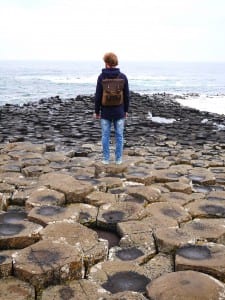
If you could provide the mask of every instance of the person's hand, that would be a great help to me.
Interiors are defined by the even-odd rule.
[[[96,119],[100,119],[100,114],[98,114],[94,113],[94,118]]]
[[[126,111],[125,115],[125,119],[129,118],[128,117],[128,113]]]

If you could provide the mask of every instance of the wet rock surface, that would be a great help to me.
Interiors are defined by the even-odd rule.
[[[99,284],[108,291],[113,294],[125,291],[145,292],[145,286],[151,281],[146,275],[145,270],[136,264],[129,262],[111,262],[109,261],[107,262],[100,263],[90,269],[89,280],[90,280]]]
[[[205,243],[207,244],[195,245],[186,245],[181,247],[176,251],[175,264],[175,268],[177,271],[188,270],[192,269],[197,271],[200,270],[215,277],[220,280],[224,282],[225,280],[224,272],[225,268],[225,263],[224,259],[225,251],[225,246],[217,244],[211,243]]]
[[[187,300],[199,299],[204,300],[212,299],[213,300],[224,299],[224,293],[225,291],[224,286],[221,282],[216,280],[212,277],[208,275],[199,272],[191,271],[182,271],[178,272],[175,272],[168,274],[163,275],[150,283],[147,287],[147,294],[150,299],[158,300],[162,300],[171,299],[178,300],[182,299]]]
[[[64,145],[74,147],[75,154],[87,156],[89,152],[79,147],[77,141],[80,140],[80,144],[98,142],[99,140],[99,122],[93,121],[93,102],[94,98],[91,96],[79,96],[75,99],[61,99],[57,96],[46,99],[42,99],[38,102],[24,104],[23,106],[15,105],[5,105],[0,107],[0,119],[1,135],[0,137],[2,142],[27,141],[36,142],[42,141],[47,142],[51,150],[51,143],[54,143],[60,147]],[[205,112],[199,112],[198,110],[181,106],[178,102],[174,101],[177,97],[168,94],[140,95],[135,93],[131,93],[131,100],[130,115],[127,121],[126,138],[127,145],[150,145],[168,140],[188,146],[195,145],[204,145],[205,140],[224,143],[225,137],[224,131],[218,131],[215,124],[224,125],[224,118],[218,115]],[[177,121],[170,124],[162,123],[157,123],[149,118],[149,111],[154,116],[171,119],[171,117]],[[201,122],[207,119],[207,122]]]
[[[106,167],[101,162],[100,128],[98,122],[92,119],[92,97],[84,97],[63,101],[57,97],[20,107],[9,105],[0,108],[1,143],[0,148],[0,285],[0,296],[4,299],[107,299],[210,299],[225,299],[224,285],[225,281],[224,251],[225,243],[225,155],[224,130],[217,131],[215,123],[223,124],[224,120],[220,116],[182,107],[173,101],[172,96],[163,95],[142,96],[132,93],[131,97],[132,101],[130,117],[127,122],[123,165],[116,166],[112,160]],[[148,109],[155,115],[167,118],[174,117],[177,121],[171,124],[160,124],[148,119]],[[208,122],[200,123],[207,118]],[[10,127],[10,133],[5,129]]]

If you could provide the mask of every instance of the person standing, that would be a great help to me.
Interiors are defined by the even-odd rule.
[[[102,144],[103,157],[102,164],[109,164],[110,158],[110,141],[111,127],[113,123],[115,135],[115,164],[121,164],[122,162],[123,151],[124,133],[125,119],[128,115],[129,105],[129,88],[127,76],[123,73],[122,73],[118,67],[118,58],[114,53],[110,52],[104,55],[103,59],[105,64],[105,68],[103,68],[101,73],[98,77],[97,81],[95,97],[95,118],[100,120],[101,124]],[[102,101],[103,97],[103,79],[113,79],[115,78],[120,78],[124,80],[123,92],[123,102],[118,105],[103,105]]]

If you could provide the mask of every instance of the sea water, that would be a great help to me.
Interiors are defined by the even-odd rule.
[[[181,104],[193,107],[202,110],[225,114],[225,63],[201,62],[135,62],[121,61],[119,67],[127,75],[129,82],[130,90],[141,94],[166,93],[184,95],[186,99],[177,99]],[[9,104],[20,104],[37,101],[42,98],[53,97],[57,95],[63,99],[74,98],[78,95],[94,95],[96,86],[97,78],[104,66],[101,61],[28,61],[0,61],[0,105]]]

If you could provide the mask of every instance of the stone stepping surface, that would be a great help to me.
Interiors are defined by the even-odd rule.
[[[95,191],[86,196],[85,201],[88,204],[94,206],[99,207],[105,204],[109,204],[110,203],[115,204],[116,200],[116,196],[114,194],[108,193],[101,191]]]
[[[112,230],[116,228],[116,224],[120,222],[123,222],[131,220],[137,220],[141,217],[139,217],[144,209],[142,205],[132,202],[120,202],[116,203],[111,203],[102,205],[99,209],[98,215],[97,218],[97,226],[105,229]]]
[[[100,286],[85,279],[80,279],[82,280],[74,280],[69,283],[64,285],[60,285],[50,286],[49,288],[45,289],[43,293],[42,294],[41,300],[48,300],[52,299],[57,300],[66,299],[87,300],[91,299],[95,300],[102,299],[107,299],[108,292]]]
[[[182,192],[169,192],[161,195],[160,200],[161,201],[169,202],[178,204],[179,205],[184,206],[189,203],[197,199],[204,198],[204,194],[196,193],[187,194]]]
[[[224,282],[225,280],[225,273],[224,275],[225,267],[225,262],[224,258],[225,254],[225,246],[223,245],[211,243],[202,244],[201,245],[195,244],[189,244],[181,247],[176,251],[175,256],[175,271],[192,270],[196,270],[196,271],[200,270],[217,278]]]
[[[59,223],[51,224],[45,227],[41,232],[42,239],[47,241],[51,240],[54,241],[59,242],[63,241],[67,248],[67,244],[71,245],[74,247],[79,249],[84,261],[86,267],[88,268],[99,261],[106,259],[107,255],[108,248],[108,244],[106,240],[98,239],[98,235],[95,231],[84,226],[76,222],[73,223],[69,222],[61,222]]]
[[[37,223],[45,227],[47,225],[53,223],[65,221],[72,223],[78,222],[85,225],[90,226],[96,226],[96,222],[97,216],[98,211],[96,207],[83,203],[79,203],[75,204],[72,204],[65,207],[56,206],[50,205],[41,205],[43,206],[33,208],[28,214],[28,219],[33,222]]]
[[[161,202],[157,202],[159,203],[155,203],[149,204],[141,214],[141,219],[144,218],[148,218],[151,220],[153,228],[157,228],[159,226],[161,221],[161,226],[165,226],[169,227],[173,226],[177,226],[182,223],[191,220],[191,215],[181,206],[175,203]]]
[[[18,279],[14,277],[7,277],[9,278],[4,278],[0,280],[0,299],[9,300],[18,299],[16,300],[35,299],[35,290],[33,286],[26,282]]]
[[[189,222],[182,224],[182,229],[189,233],[199,241],[204,241],[217,243],[225,245],[225,220],[224,218],[214,219],[207,218],[205,219],[195,219]]]
[[[151,282],[147,287],[147,295],[150,299],[165,300],[169,299],[180,300],[190,300],[197,299],[206,300],[211,299],[213,300],[224,299],[225,285],[219,281],[209,275],[198,272],[192,271],[181,271],[175,272],[169,274],[165,274]]]
[[[40,183],[52,189],[62,193],[64,194],[66,199],[66,203],[73,203],[82,202],[89,193],[93,191],[93,189],[94,189],[92,185],[83,181],[81,181],[77,180],[70,175],[64,174],[62,173],[53,172],[45,174],[44,174],[40,176]]]
[[[106,262],[100,263],[92,267],[88,276],[89,280],[101,285],[105,289],[110,292],[114,294],[119,292],[128,291],[140,292],[144,293],[146,285],[151,281],[147,276],[147,275],[143,268],[142,268],[136,264],[129,262],[112,262],[108,261]]]
[[[101,164],[101,143],[78,144],[72,149],[59,150],[54,143],[44,144],[33,144],[29,142],[14,142],[0,145],[0,285],[0,298],[7,299],[16,298],[37,300],[46,299],[136,299],[204,299],[205,295],[210,295],[211,299],[224,299],[225,269],[224,263],[225,251],[225,219],[224,215],[225,191],[225,163],[225,144],[204,143],[201,147],[194,148],[191,144],[185,146],[168,139],[161,133],[159,143],[148,146],[133,145],[125,149],[123,165],[116,166],[112,160],[108,166]],[[10,297],[10,289],[14,290]]]
[[[35,190],[29,195],[29,199],[27,199],[26,204],[26,209],[28,210],[33,208],[34,207],[38,207],[46,205],[57,205],[61,206],[65,204],[65,195],[62,193],[55,191],[57,190],[53,190],[43,187],[38,188],[40,189]]]
[[[194,202],[190,203],[185,206],[186,208],[192,216],[194,218],[213,218],[211,217],[225,218],[225,201],[223,200],[218,200],[212,201],[201,199],[199,200],[195,200]]]
[[[39,233],[42,228],[42,226],[32,222],[26,220],[27,213],[12,211],[13,212],[4,212],[0,213],[0,250],[7,249],[21,249],[34,243],[41,239]]]
[[[157,202],[157,200],[159,200],[161,195],[161,191],[159,189],[153,188],[150,186],[131,186],[126,189],[126,191],[127,193],[135,198],[139,199],[140,200],[144,200],[148,203]]]
[[[66,245],[62,243],[51,241],[44,240],[25,248],[19,252],[15,252],[13,255],[14,275],[20,279],[28,282],[35,287],[36,291],[38,292],[45,287],[53,283],[54,284],[64,283],[69,280],[76,279],[81,279],[83,275],[83,267],[82,256],[79,250],[74,247],[70,245]]]
[[[175,228],[172,227],[168,228],[159,228],[154,231],[154,236],[156,240],[157,245],[160,252],[169,253],[174,253],[176,249],[183,245],[185,245],[189,243],[195,243],[195,236],[190,233],[180,228]]]

